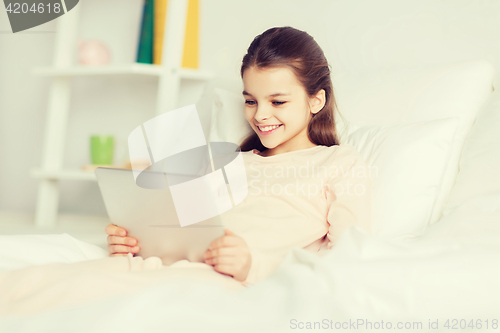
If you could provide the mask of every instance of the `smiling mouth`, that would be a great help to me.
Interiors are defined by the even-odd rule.
[[[279,124],[281,125],[265,126],[262,127],[258,126],[256,127],[258,128],[260,133],[265,134],[269,134],[275,131],[284,124]]]

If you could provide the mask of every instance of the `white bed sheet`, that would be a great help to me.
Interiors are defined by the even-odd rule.
[[[107,251],[95,245],[77,239],[66,233],[58,234],[39,235],[35,234],[29,235],[0,235],[0,273],[11,270],[18,269],[35,265],[42,265],[54,263],[71,263],[102,258],[108,255]]]
[[[24,316],[0,317],[0,332],[171,332],[283,332],[296,331],[293,324],[329,321],[345,323],[364,319],[378,322],[421,321],[425,333],[429,321],[439,320],[440,326],[448,319],[484,320],[498,319],[500,312],[500,289],[497,284],[500,279],[500,238],[497,233],[458,239],[429,236],[408,244],[390,242],[362,233],[353,227],[344,232],[335,248],[323,258],[298,248],[291,250],[281,267],[265,281],[241,290],[231,290],[198,280],[185,280],[167,281],[137,292],[109,297],[103,300],[82,303],[66,309],[52,310]],[[54,239],[61,235],[47,235],[40,238]],[[361,326],[356,328],[351,331],[368,331]],[[17,236],[19,240],[26,236]]]

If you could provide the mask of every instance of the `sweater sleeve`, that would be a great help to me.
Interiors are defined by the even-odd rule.
[[[344,230],[351,226],[356,226],[369,233],[371,232],[371,209],[372,185],[370,173],[370,169],[359,152],[353,146],[345,145],[348,147],[338,152],[340,153],[335,157],[335,165],[331,167],[331,172],[329,180],[325,186],[324,191],[328,208],[327,217],[328,227],[327,238],[318,252],[321,257],[334,247],[339,237]]]
[[[243,285],[247,286],[252,285],[259,281],[264,279],[280,266],[283,261],[286,254],[270,253],[269,251],[263,252],[256,249],[250,249],[252,260],[251,267],[247,278],[243,281]]]

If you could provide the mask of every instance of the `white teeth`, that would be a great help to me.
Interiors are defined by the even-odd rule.
[[[260,127],[259,128],[261,131],[266,132],[274,129],[280,126],[281,125],[274,125],[276,126],[272,126]]]

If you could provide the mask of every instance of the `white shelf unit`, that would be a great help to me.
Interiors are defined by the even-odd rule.
[[[72,180],[93,181],[97,180],[93,171],[88,171],[77,169],[72,169],[50,170],[46,170],[39,168],[35,168],[31,170],[31,177],[40,179],[53,180]]]
[[[80,10],[81,2],[71,10],[57,19],[57,30],[53,66],[46,68],[35,68],[32,74],[51,77],[51,84],[48,101],[47,116],[41,167],[32,169],[30,175],[34,178],[40,179],[36,208],[35,225],[42,228],[56,226],[59,203],[59,190],[58,181],[65,180],[96,181],[94,172],[75,169],[65,169],[62,164],[70,104],[71,83],[70,79],[82,76],[96,76],[95,80],[104,75],[142,75],[158,77],[158,94],[155,114],[159,115],[177,108],[177,104],[181,80],[188,80],[207,81],[212,79],[212,73],[208,71],[182,68],[182,61],[184,45],[188,0],[169,0],[168,4],[162,56],[162,65],[135,63],[131,64],[88,67],[75,65],[77,38]]]
[[[70,76],[87,76],[110,75],[145,75],[161,77],[164,73],[163,67],[159,65],[154,65],[135,63],[136,64],[124,65],[97,66],[93,67],[78,66],[63,68],[48,67],[46,68],[36,68],[33,70],[33,74],[43,76],[59,77]],[[208,80],[212,78],[211,72],[207,71],[184,68],[179,68],[179,75],[181,79],[204,80]]]

